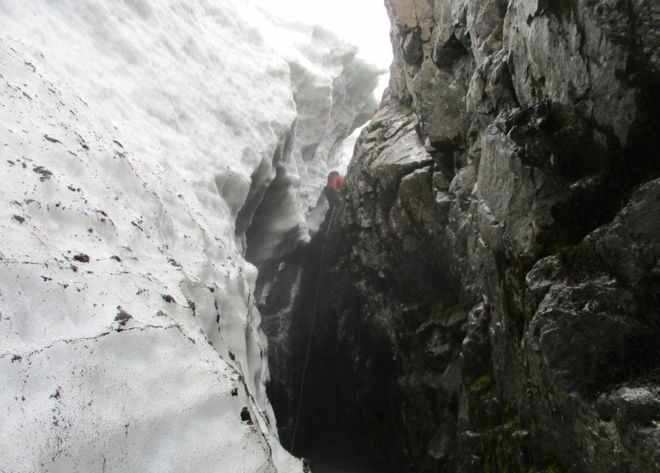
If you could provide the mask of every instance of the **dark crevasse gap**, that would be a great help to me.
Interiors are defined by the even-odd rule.
[[[373,441],[373,412],[377,411],[380,422],[387,420],[394,406],[386,394],[391,391],[385,384],[374,391],[384,395],[368,401],[369,407],[365,409],[357,392],[354,400],[344,387],[360,384],[354,377],[354,369],[339,350],[353,350],[350,345],[333,343],[338,330],[363,330],[359,327],[337,327],[338,318],[330,311],[333,297],[343,298],[345,293],[333,295],[326,290],[334,275],[327,272],[338,251],[338,245],[342,240],[333,235],[330,224],[333,214],[328,214],[322,227],[311,240],[304,238],[301,224],[292,217],[294,184],[279,164],[288,154],[291,135],[286,135],[272,162],[255,173],[248,203],[253,202],[249,224],[245,229],[246,257],[260,269],[255,292],[255,300],[262,316],[262,328],[269,339],[269,359],[271,379],[268,385],[268,395],[276,414],[282,444],[296,455],[307,458],[317,471],[338,471],[353,472],[390,471],[392,465],[386,462],[386,446]],[[382,360],[374,356],[369,363],[380,372],[371,381],[386,384],[393,362],[384,348]],[[363,333],[355,346],[369,347],[370,333]],[[369,381],[360,389],[370,393],[377,386]],[[307,359],[308,365],[304,382],[302,376]],[[247,220],[248,210],[238,214]],[[387,430],[386,424],[375,427]],[[344,278],[343,282],[350,285],[351,280]],[[269,181],[264,175],[271,172]],[[338,208],[335,217],[341,213]]]
[[[242,208],[237,213],[237,234],[243,241],[246,258],[259,269],[254,298],[260,310],[263,330],[269,339],[270,381],[268,385],[268,395],[276,414],[282,444],[298,455],[308,458],[316,465],[315,471],[373,471],[364,467],[374,464],[370,455],[365,459],[363,442],[342,424],[325,425],[329,418],[327,413],[322,415],[323,420],[310,425],[309,416],[318,416],[319,400],[315,400],[314,375],[307,379],[295,446],[292,438],[298,403],[303,366],[311,329],[311,315],[315,295],[323,284],[319,279],[319,237],[325,232],[315,232],[327,207],[323,198],[319,198],[327,173],[340,163],[343,142],[356,129],[368,121],[377,105],[372,95],[380,72],[356,59],[355,51],[338,49],[328,51],[328,67],[337,67],[340,72],[331,82],[317,76],[315,72],[295,63],[290,64],[292,84],[298,115],[289,132],[283,136],[274,155],[264,158],[261,165],[251,177]],[[310,357],[309,372],[326,369],[334,370],[335,366],[326,353],[321,357],[315,352]],[[330,401],[324,387],[322,395],[330,410],[341,403]],[[313,349],[318,349],[313,338]],[[328,328],[319,327],[320,333]]]
[[[366,413],[360,399],[346,394],[345,387],[357,384],[352,374],[353,368],[338,351],[351,348],[331,342],[339,329],[353,331],[352,327],[338,327],[336,317],[329,313],[333,296],[325,290],[332,276],[326,271],[337,250],[329,227],[329,217],[318,233],[309,241],[300,238],[300,227],[296,226],[280,234],[278,241],[268,240],[263,229],[281,226],[277,223],[288,207],[289,187],[275,178],[266,189],[261,203],[255,210],[251,225],[246,230],[246,253],[259,268],[255,299],[262,315],[262,328],[268,337],[271,379],[268,385],[268,395],[276,413],[281,443],[295,454],[308,459],[317,472],[330,471],[356,472],[389,471],[390,465],[383,462],[384,446],[373,443],[371,410],[380,410],[380,419],[388,419],[389,399],[374,399]],[[381,374],[373,379],[379,382],[386,379],[392,360],[385,358],[379,361]],[[308,357],[308,365],[301,399],[302,374]],[[364,346],[369,335],[364,333],[364,340],[356,341],[357,345]],[[376,391],[386,394],[389,390],[386,385]]]
[[[374,399],[366,409],[357,392],[354,398],[346,388],[358,384],[353,375],[353,369],[340,350],[351,350],[346,346],[331,342],[338,330],[353,330],[353,327],[337,327],[337,319],[326,309],[332,306],[333,294],[326,291],[329,276],[324,267],[332,259],[333,245],[328,244],[327,222],[309,244],[304,244],[286,257],[261,268],[256,295],[263,318],[263,328],[271,341],[270,358],[272,380],[268,387],[269,398],[275,409],[282,443],[295,454],[309,459],[315,471],[338,471],[353,472],[390,471],[392,465],[387,463],[384,446],[374,442],[372,413],[378,410],[381,420],[386,420],[392,407],[387,399],[388,387],[372,385],[369,389],[383,394],[384,398]],[[382,382],[391,370],[392,359],[374,359],[381,374],[372,380]],[[311,350],[304,382],[302,378],[308,348]],[[364,347],[369,334],[364,334],[364,340],[355,341]],[[304,386],[301,398],[301,382]]]

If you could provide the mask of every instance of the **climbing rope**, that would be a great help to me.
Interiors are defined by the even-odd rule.
[[[323,272],[323,263],[325,258],[327,234],[332,227],[337,213],[337,205],[331,211],[331,216],[328,225],[325,230],[326,234],[321,243],[321,249],[319,259],[319,265],[314,298],[314,302],[312,314],[312,320],[309,332],[299,391],[298,402],[296,412],[294,419],[294,426],[291,437],[291,451],[295,451],[296,438],[302,409],[306,379],[311,353],[312,344],[318,315],[320,294],[321,280]]]

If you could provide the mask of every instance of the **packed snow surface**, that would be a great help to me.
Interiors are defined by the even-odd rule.
[[[244,261],[241,238],[236,238],[236,219],[249,195],[255,170],[268,165],[294,123],[296,112],[288,62],[270,49],[265,18],[246,1],[176,0],[0,0],[0,368],[4,385],[0,393],[0,472],[295,472],[301,464],[282,450],[276,437],[275,420],[263,387],[268,375],[265,338],[259,328],[260,316],[251,297],[257,270]]]

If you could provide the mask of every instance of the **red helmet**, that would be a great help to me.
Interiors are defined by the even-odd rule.
[[[339,190],[342,186],[344,182],[344,177],[342,177],[337,171],[333,171],[328,174],[327,181],[327,186],[336,190]]]

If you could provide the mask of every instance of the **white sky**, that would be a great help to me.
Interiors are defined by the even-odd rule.
[[[389,36],[390,25],[383,0],[255,0],[257,4],[285,19],[297,20],[307,23],[318,24],[334,32],[346,41],[359,47],[361,57],[377,66],[388,69],[392,60],[392,54]]]

